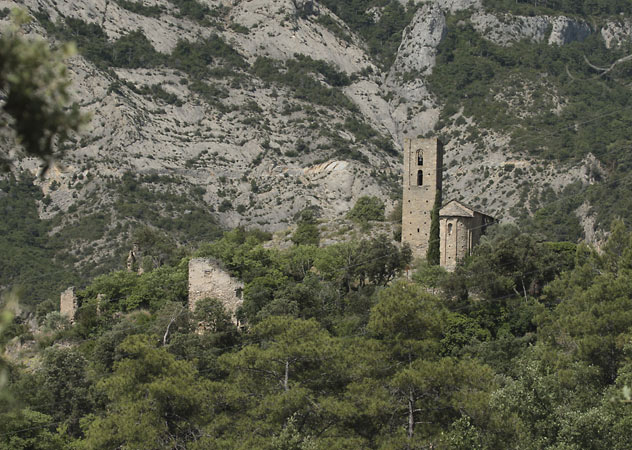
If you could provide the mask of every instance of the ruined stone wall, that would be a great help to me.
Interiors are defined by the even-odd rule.
[[[414,258],[425,258],[429,244],[431,221],[431,215],[437,190],[441,191],[443,144],[436,138],[420,139],[406,140],[404,146],[403,202],[402,207],[402,242],[410,245]],[[421,155],[422,161],[418,160]]]
[[[192,258],[189,263],[189,294],[188,305],[190,310],[194,310],[196,302],[204,298],[215,298],[220,300],[227,311],[234,317],[237,309],[242,303],[242,295],[244,284],[222,269],[221,264],[215,260],[204,258]]]
[[[72,321],[74,320],[78,305],[74,287],[70,287],[61,293],[60,300],[60,314],[67,317]]]

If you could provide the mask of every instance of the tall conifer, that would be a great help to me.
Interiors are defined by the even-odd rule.
[[[431,224],[428,249],[426,256],[428,263],[432,265],[439,265],[440,261],[440,244],[439,239],[440,235],[439,218],[439,212],[441,205],[441,191],[437,189],[433,209],[431,213]]]

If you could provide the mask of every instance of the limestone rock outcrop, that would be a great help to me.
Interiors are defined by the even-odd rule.
[[[628,20],[614,21],[609,21],[601,28],[600,33],[605,45],[608,49],[621,46],[632,41],[632,20],[626,19]]]
[[[552,26],[551,33],[548,40],[549,44],[565,45],[573,42],[585,40],[592,32],[591,27],[585,22],[568,18],[563,16],[552,18],[550,20]]]
[[[474,28],[485,38],[499,45],[507,46],[524,39],[534,42],[541,42],[546,39],[549,45],[566,45],[575,41],[583,41],[593,32],[587,23],[562,16],[555,17],[547,16],[513,16],[508,14],[496,15],[480,11],[472,15],[471,22]]]
[[[435,64],[437,52],[437,47],[447,34],[446,19],[444,13],[438,5],[431,3],[425,5],[417,11],[410,25],[405,31],[392,71],[403,73],[414,71],[424,75],[430,75]]]

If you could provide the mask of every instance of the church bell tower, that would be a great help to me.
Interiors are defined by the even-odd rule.
[[[437,192],[439,192],[439,201],[441,201],[443,144],[436,137],[427,139],[406,139],[404,143],[403,196],[402,213],[402,243],[409,243],[414,258],[425,258],[429,246],[431,222],[431,216]]]

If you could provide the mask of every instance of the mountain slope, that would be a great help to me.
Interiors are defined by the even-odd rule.
[[[616,200],[625,194],[629,90],[625,83],[628,65],[624,62],[608,73],[596,69],[627,55],[630,49],[629,16],[583,16],[563,17],[558,10],[508,6],[498,1],[439,0],[413,5],[394,1],[318,2],[303,0],[205,1],[187,0],[28,0],[22,3],[2,1],[0,7],[26,6],[35,19],[29,31],[53,41],[75,40],[80,53],[69,61],[78,103],[93,116],[89,128],[69,146],[68,157],[38,183],[45,197],[35,200],[52,240],[72,243],[57,255],[70,251],[70,263],[95,269],[120,265],[132,241],[147,230],[156,235],[150,242],[168,239],[191,244],[217,236],[218,227],[256,226],[272,231],[287,228],[302,209],[311,205],[327,220],[341,218],[361,195],[381,196],[391,209],[400,194],[400,148],[405,138],[438,134],[446,142],[444,200],[456,197],[506,221],[519,221],[554,238],[592,237],[614,215],[628,216],[630,209]],[[36,173],[37,161],[23,161],[19,167]]]

